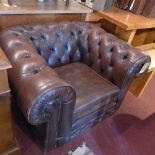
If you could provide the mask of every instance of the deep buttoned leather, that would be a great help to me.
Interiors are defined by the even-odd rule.
[[[107,107],[102,110],[96,109],[98,113],[95,113],[93,115],[96,119],[91,119],[82,115],[84,118],[79,122],[74,121],[73,130],[71,135],[75,135],[75,133],[79,133],[82,129],[76,130],[76,126],[82,126],[82,123],[88,122],[89,126],[93,125],[100,119],[103,114],[107,114],[105,111],[112,109],[108,114],[111,114],[118,108],[126,93],[130,84],[134,78],[134,77],[139,76],[146,71],[150,63],[150,57],[143,53],[139,50],[118,39],[113,35],[108,33],[101,28],[85,22],[64,22],[62,23],[54,23],[46,25],[25,25],[9,28],[3,31],[0,36],[0,45],[11,62],[13,67],[9,72],[9,78],[12,89],[17,102],[18,102],[21,110],[28,122],[33,125],[39,125],[45,123],[49,124],[47,126],[51,129],[52,123],[50,118],[54,118],[54,122],[58,122],[53,125],[54,130],[50,134],[49,130],[46,130],[49,134],[57,136],[59,140],[64,138],[66,134],[70,132],[72,124],[73,113],[77,112],[76,97],[76,92],[72,84],[62,79],[60,75],[61,70],[60,68],[59,76],[54,69],[64,67],[64,73],[67,64],[79,63],[83,63],[92,69],[104,79],[103,81],[109,81],[114,87],[109,88],[113,88],[114,96],[107,93],[101,95],[98,90],[97,96],[99,94],[99,98],[106,98],[104,95],[107,95],[107,97],[106,102]],[[90,85],[93,85],[93,77],[90,81]],[[90,102],[85,104],[89,104],[92,102],[92,98],[87,102]],[[72,76],[76,79],[79,75]],[[92,104],[98,101],[94,99]],[[73,72],[72,69],[66,72]],[[80,74],[80,72],[75,72],[75,74]],[[89,120],[93,120],[90,124]],[[95,117],[98,114],[100,117]],[[79,117],[77,115],[75,119],[74,120]],[[82,76],[81,79],[85,79]]]
[[[10,30],[5,32],[3,35],[8,36],[5,41],[3,37],[2,45],[7,44],[6,46],[10,46],[12,45],[20,47],[20,43],[23,48],[25,40],[29,45],[34,44],[37,49],[32,48],[33,50],[38,52],[46,61],[49,66],[53,68],[54,67],[58,67],[67,64],[80,61],[88,65],[101,75],[106,78],[119,87],[124,87],[123,82],[127,72],[126,72],[131,66],[132,68],[133,63],[139,60],[146,62],[146,61],[150,61],[150,58],[145,56],[141,52],[141,51],[132,47],[125,42],[119,40],[114,36],[106,32],[102,29],[96,26],[87,23],[75,22],[69,23],[58,23],[46,25],[26,25],[13,28]],[[142,67],[139,65],[139,69]],[[122,101],[123,97],[120,97]],[[138,67],[134,68],[138,69]]]

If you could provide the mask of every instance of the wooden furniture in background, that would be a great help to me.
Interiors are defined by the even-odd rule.
[[[5,56],[2,50],[0,48],[0,155],[20,155],[20,149],[16,146],[16,142],[13,134],[12,125],[12,120],[10,106],[10,91],[8,83],[7,70],[8,69],[12,67],[8,60]]]
[[[108,32],[112,33],[121,39],[126,41],[130,44],[137,47],[137,46],[146,45],[148,46],[148,44],[155,42],[155,18],[147,18],[143,16],[134,14],[130,12],[120,9],[116,7],[113,6],[108,9],[104,11],[94,11],[94,13],[93,14],[89,14],[86,18],[87,21],[95,21],[95,18],[101,22],[103,28],[107,30]],[[87,7],[91,8],[91,7],[90,3],[82,3],[82,4],[87,6]]]
[[[62,21],[84,21],[86,16],[86,14],[92,13],[94,11],[93,10],[87,7],[82,5],[77,2],[71,1],[70,2],[68,7],[66,7],[64,1],[60,0],[57,0],[57,3],[48,3],[50,4],[44,3],[37,3],[36,0],[26,0],[19,1],[21,0],[16,0],[15,5],[8,7],[6,4],[5,6],[1,4],[0,5],[0,29],[2,29],[6,27],[11,26],[22,24],[37,23],[46,23]]]
[[[150,34],[153,33],[155,34],[155,19],[146,18],[146,17],[139,15],[134,14],[130,12],[117,8],[113,6],[113,7],[110,8],[102,12],[103,11],[98,12],[98,14],[102,15],[103,19],[101,20],[102,24],[102,26],[113,33],[118,37],[126,41],[134,46],[138,46],[154,42],[155,38],[155,35]],[[111,25],[111,26],[108,25],[112,24]]]

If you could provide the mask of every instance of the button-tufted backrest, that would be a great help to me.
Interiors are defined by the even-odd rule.
[[[111,34],[108,33],[99,27],[88,23],[82,22],[67,22],[65,23],[54,23],[47,25],[28,25],[20,26],[13,28],[9,31],[17,38],[20,34],[20,37],[24,35],[27,37],[27,41],[34,44],[40,55],[45,59],[49,66],[53,68],[58,67],[63,65],[80,61],[86,64],[92,68],[98,73],[118,86],[122,87],[124,79],[126,75],[126,70],[131,67],[133,62],[138,60],[142,58],[143,56],[139,50],[132,47],[125,42],[121,41]],[[17,46],[19,41],[16,38]],[[140,68],[143,66],[139,66],[139,70]]]
[[[42,25],[34,25],[36,26],[29,25],[23,26],[21,30],[21,27],[15,29],[19,31],[23,31],[24,35],[25,33],[33,43],[38,50],[38,52],[47,62],[50,67],[57,67],[70,63],[81,61],[81,55],[79,41],[80,30],[76,24],[72,24],[65,23],[61,24],[57,24],[47,25],[40,26]]]

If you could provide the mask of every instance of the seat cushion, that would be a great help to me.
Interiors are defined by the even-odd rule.
[[[109,103],[115,102],[117,98],[119,90],[119,88],[107,80],[102,77],[89,67],[87,65],[80,63],[74,63],[70,64],[55,68],[55,70],[61,78],[65,80],[67,83],[71,84],[74,89],[76,93],[76,103],[74,113],[73,121],[75,121],[85,116],[95,112],[102,108],[104,106]]]

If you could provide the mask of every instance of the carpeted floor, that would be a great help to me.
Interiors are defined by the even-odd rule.
[[[146,89],[144,95],[139,99],[137,98],[129,92],[127,94],[121,107],[117,113],[103,122],[79,136],[63,146],[48,153],[45,155],[66,155],[70,150],[74,150],[84,142],[86,142],[90,149],[97,155],[155,155],[155,103],[154,105],[155,99],[154,93],[155,91],[155,76],[154,76]],[[25,135],[18,125],[14,124],[15,128],[16,137],[20,147],[22,151],[22,155],[41,155],[43,154],[37,146],[32,142],[30,138]]]

